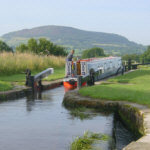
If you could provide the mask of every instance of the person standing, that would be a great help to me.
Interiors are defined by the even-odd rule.
[[[74,52],[74,50],[71,50],[71,51],[68,55],[66,60],[68,61],[72,61],[73,56]]]
[[[67,76],[68,75],[72,75],[74,72],[74,63],[72,62],[74,51],[75,50],[71,50],[71,51],[66,58],[66,78]]]

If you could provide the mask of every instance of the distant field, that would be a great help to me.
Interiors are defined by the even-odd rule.
[[[13,38],[12,38],[8,40],[9,39],[4,39],[4,40],[8,45],[13,46],[17,46],[21,44],[19,43],[23,43],[26,44],[30,38],[24,37],[15,37]],[[45,38],[49,40],[51,40],[47,37],[43,36],[38,36],[40,37],[31,37],[37,39],[41,38]],[[2,40],[3,40],[3,39],[2,38]]]
[[[103,99],[108,100],[115,100],[113,101],[121,100],[126,101],[133,102],[150,106],[150,65],[149,67],[145,67],[130,73],[125,75],[116,77],[108,80],[108,82],[104,82],[100,85],[93,86],[91,87],[87,87],[83,88],[79,91],[81,95],[87,96],[95,98]]]
[[[106,46],[117,47],[121,47],[119,48],[123,47],[127,47],[128,46],[124,45],[119,44],[121,45],[113,44],[107,44],[97,43],[93,43],[93,45],[98,46]]]

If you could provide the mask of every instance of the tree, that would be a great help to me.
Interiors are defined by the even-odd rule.
[[[53,44],[52,42],[44,38],[40,38],[39,41],[38,47],[40,54],[42,52],[44,54],[52,54],[57,56],[61,56],[59,55],[64,56],[66,55],[65,47],[64,49],[64,47]]]
[[[53,46],[53,43],[50,41],[44,38],[40,38],[39,40],[38,49],[39,47],[39,52],[42,52],[44,54],[53,54],[52,50]]]
[[[28,46],[25,44],[20,44],[20,45],[16,47],[16,51],[20,52],[24,52],[28,51]]]
[[[38,53],[38,47],[37,40],[33,38],[32,38],[28,40],[28,45],[27,43],[29,51],[33,52],[34,53]]]
[[[122,56],[122,59],[126,61],[130,60],[128,59],[138,62],[140,62],[140,55],[136,54],[129,54]]]
[[[97,57],[105,56],[104,51],[102,48],[96,47],[94,48],[88,49],[84,51],[83,50],[82,57],[82,58],[86,58]]]
[[[17,47],[16,46],[16,51],[18,51],[23,52],[28,51],[38,54],[44,54],[48,55],[50,54],[58,56],[63,56],[67,55],[67,54],[64,47],[56,45],[57,44],[54,44],[50,41],[45,38],[41,38],[38,40],[37,40],[33,38],[31,38],[30,40],[29,38],[27,45],[26,44],[22,44]]]
[[[150,63],[150,46],[148,46],[147,49],[141,56],[142,61],[147,62],[145,63]]]
[[[0,51],[3,51],[12,52],[12,48],[10,47],[4,42],[0,40]]]

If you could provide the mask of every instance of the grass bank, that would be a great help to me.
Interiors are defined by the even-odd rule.
[[[28,67],[32,72],[32,75],[34,75],[48,68],[54,68],[54,74],[51,75],[44,79],[45,80],[49,81],[59,79],[64,77],[65,71],[65,59],[64,57],[48,56],[41,56],[29,53],[17,53],[13,54],[4,52],[6,53],[0,53],[0,91],[5,91],[13,89],[14,85],[24,85],[25,81],[25,71]]]
[[[106,82],[104,82],[100,85],[96,85],[96,86],[82,88],[79,92],[80,94],[84,96],[88,96],[94,98],[109,100],[120,101],[127,101],[142,104],[146,105],[150,107],[150,65],[149,67],[145,67],[141,68],[140,69],[122,76],[120,76],[110,79]]]
[[[10,82],[6,82],[0,81],[0,91],[5,91],[9,90],[13,88],[13,86]]]
[[[14,88],[14,85],[25,85],[25,81],[26,79],[25,74],[22,73],[22,74],[5,75],[0,75],[0,91],[5,91],[10,90]],[[54,69],[54,74],[53,74],[49,76],[44,79],[46,81],[51,81],[59,79],[64,78],[65,73],[65,69],[64,67],[62,68],[58,68]],[[39,72],[33,72],[32,75],[34,75],[38,73]]]

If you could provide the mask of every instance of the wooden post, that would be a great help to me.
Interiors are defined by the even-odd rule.
[[[78,75],[80,76],[77,76],[77,89],[80,89],[82,86],[82,76]]]
[[[40,79],[38,82],[38,85],[41,91],[43,88],[42,81]]]
[[[127,70],[127,66],[125,64],[124,69],[125,73]]]
[[[128,70],[131,70],[131,59],[128,59]]]
[[[34,76],[30,76],[29,80],[28,81],[28,86],[32,87],[33,89],[34,87]]]
[[[124,65],[121,71],[121,74],[124,75],[125,67]]]
[[[142,64],[144,64],[144,57],[142,60]]]

